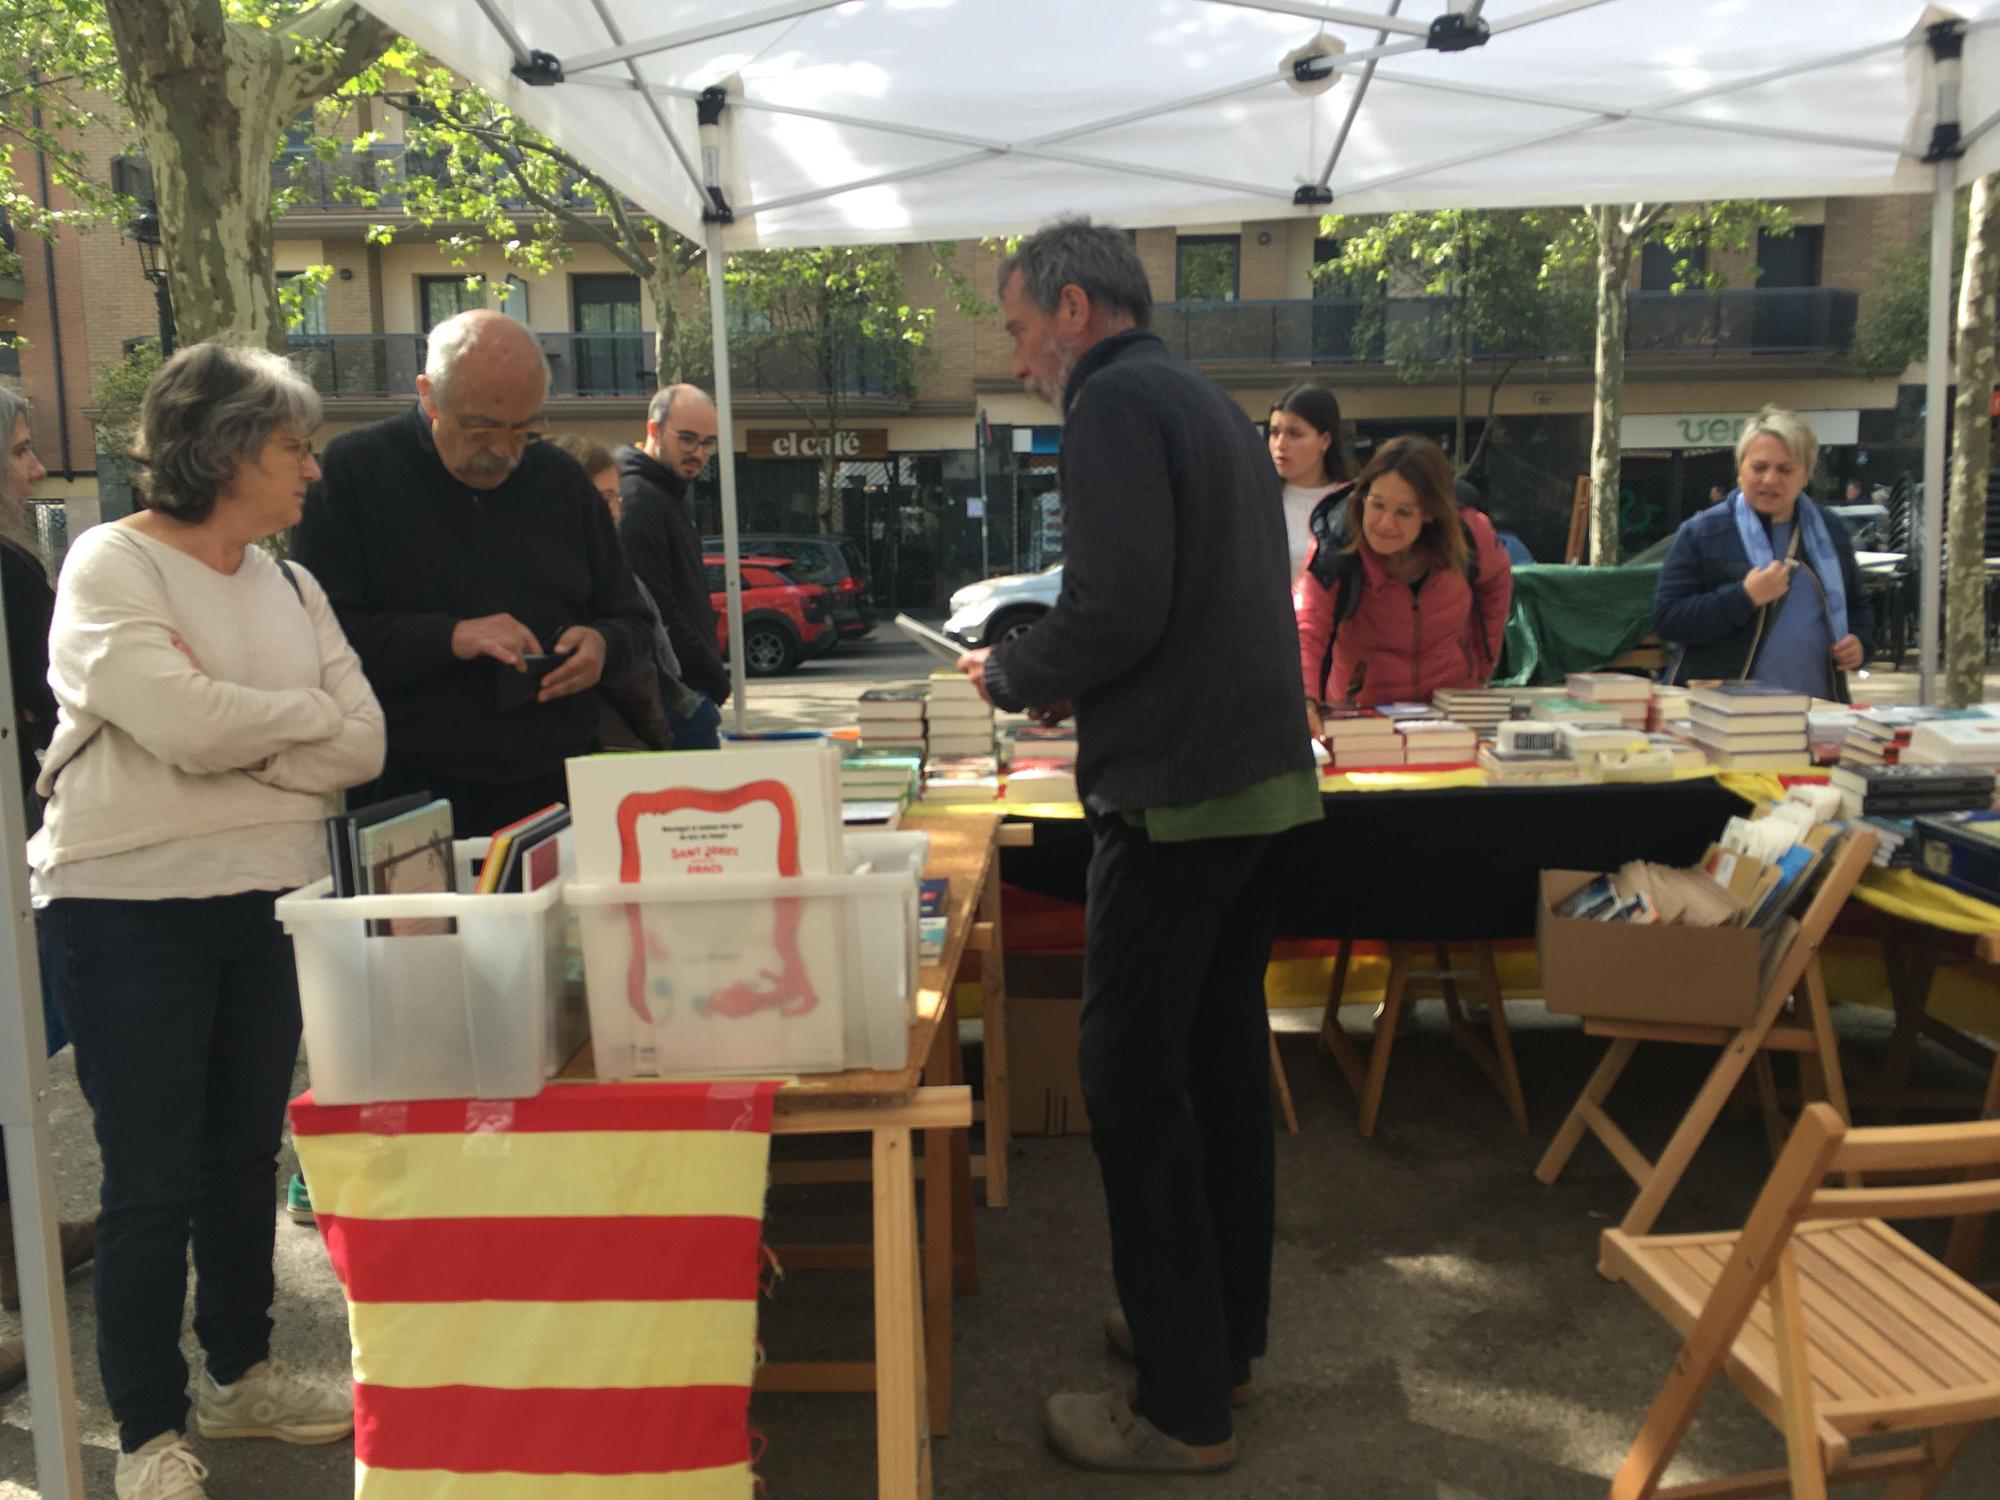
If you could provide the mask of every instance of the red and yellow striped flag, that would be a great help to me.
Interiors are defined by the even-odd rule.
[[[349,1305],[355,1384],[356,1500],[743,1500],[752,1490],[747,1404],[755,1360],[760,1245],[774,1082],[552,1086],[534,1100],[316,1106],[308,1093],[292,1104],[293,1133],[320,1227]]]

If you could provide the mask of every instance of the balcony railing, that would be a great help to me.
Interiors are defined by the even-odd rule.
[[[325,397],[353,398],[413,395],[415,378],[424,365],[425,341],[421,335],[384,333],[350,334],[294,334],[288,340],[293,360]],[[580,333],[535,333],[550,364],[550,397],[648,397],[657,386],[653,334],[644,332]],[[809,395],[823,389],[813,362],[799,345],[767,341],[732,351],[733,383],[740,395]],[[884,349],[845,350],[842,394],[858,396],[894,396],[897,364]]]
[[[1441,360],[1448,349],[1444,298],[1361,299],[1331,297],[1269,301],[1169,302],[1155,306],[1153,327],[1171,347],[1193,362],[1213,364],[1365,364],[1382,362],[1389,351],[1420,350],[1426,359]],[[1642,357],[1707,357],[1841,354],[1851,346],[1859,294],[1845,289],[1821,287],[1794,289],[1727,289],[1717,292],[1629,293],[1627,354]],[[1536,358],[1587,359],[1592,351],[1583,345],[1573,350],[1537,351]],[[1479,359],[1509,358],[1510,350],[1474,350]]]

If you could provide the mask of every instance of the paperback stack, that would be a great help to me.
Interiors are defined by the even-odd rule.
[[[1685,687],[1656,683],[1652,687],[1646,728],[1654,732],[1666,732],[1673,726],[1684,723],[1690,716],[1690,690]]]
[[[1925,813],[1985,809],[1992,804],[1995,780],[1992,770],[1963,766],[1903,763],[1894,765],[1835,767],[1829,782],[1840,793],[1846,816],[1899,818]]]
[[[1816,699],[1812,701],[1807,717],[1809,749],[1815,764],[1831,765],[1839,762],[1845,741],[1856,720],[1856,713],[1845,706]]]
[[[1563,696],[1559,697],[1540,697],[1531,701],[1527,717],[1552,723],[1617,729],[1629,727],[1623,710],[1618,704],[1589,701]]]
[[[1328,706],[1321,709],[1324,740],[1331,754],[1331,768],[1335,771],[1404,764],[1404,741],[1396,731],[1396,721],[1369,709]]]
[[[1469,764],[1475,762],[1478,740],[1473,730],[1453,720],[1444,718],[1418,719],[1398,720],[1394,726],[1404,741],[1404,763],[1414,766],[1428,766]]]
[[[967,803],[992,802],[1000,796],[1000,783],[997,758],[990,754],[980,755],[965,754],[948,756],[933,756],[927,765],[923,794],[926,801],[940,803]]]
[[[1652,696],[1652,685],[1648,679],[1619,672],[1598,671],[1568,673],[1566,679],[1566,688],[1570,699],[1615,708],[1626,725],[1642,730],[1646,728]]]
[[[1651,749],[1648,737],[1644,731],[1625,725],[1606,725],[1562,720],[1555,723],[1567,754],[1576,759],[1583,768],[1593,772],[1605,760],[1618,761]]]
[[[1711,762],[1728,769],[1805,766],[1810,760],[1807,735],[1808,696],[1751,680],[1698,687],[1691,691],[1690,716],[1692,736]]]
[[[1073,804],[1079,801],[1074,760],[1038,759],[1017,759],[1010,762],[1003,785],[1003,800],[1010,805],[1049,804]]]
[[[1011,767],[1017,763],[1053,761],[1075,763],[1078,751],[1078,743],[1073,723],[1051,726],[1031,723],[1022,723],[1008,726],[1001,733],[1004,760]]]
[[[1880,706],[1857,712],[1847,730],[1841,750],[1840,763],[1844,765],[1898,764],[1918,725],[1941,721],[1987,719],[1982,710],[1911,706]]]
[[[994,752],[994,717],[992,708],[981,696],[969,677],[943,668],[930,675],[926,707],[928,746],[932,757],[951,757],[965,755],[992,756]]]
[[[841,763],[840,774],[844,825],[896,828],[908,804],[921,786],[922,758],[861,749]]]
[[[860,696],[857,713],[862,748],[896,755],[915,756],[920,762],[926,754],[926,691],[919,686],[866,689]]]
[[[1908,765],[1942,765],[1990,768],[2000,767],[2000,720],[1980,715],[1961,719],[1934,720],[1917,724],[1912,731],[1908,747],[1901,756],[1901,763]]]
[[[1909,868],[1916,864],[1917,845],[1914,820],[1906,818],[1872,817],[1861,820],[1877,834],[1877,848],[1871,860],[1872,865],[1881,868]]]
[[[1476,762],[1493,784],[1525,784],[1573,782],[1584,779],[1583,768],[1569,755],[1560,729],[1554,725],[1515,721],[1499,727],[1496,744],[1479,746]]]
[[[1443,689],[1434,694],[1433,703],[1437,714],[1472,729],[1480,740],[1491,741],[1499,725],[1511,717],[1510,701],[1506,693],[1487,689]]]

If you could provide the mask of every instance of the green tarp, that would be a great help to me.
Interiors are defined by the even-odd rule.
[[[1633,648],[1649,633],[1653,597],[1660,569],[1655,565],[1603,568],[1534,564],[1513,568],[1513,599],[1505,632],[1501,661],[1493,682],[1503,686],[1554,685],[1562,683],[1567,672],[1596,669]]]

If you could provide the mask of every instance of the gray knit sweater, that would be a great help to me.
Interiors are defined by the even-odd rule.
[[[1059,468],[1068,545],[1058,603],[1025,636],[993,651],[984,680],[996,704],[1008,710],[1070,701],[1078,713],[1078,788],[1089,805],[1107,811],[1185,805],[1238,791],[1312,763],[1297,661],[1279,480],[1256,429],[1236,402],[1147,331],[1133,329],[1094,344],[1076,365],[1064,394],[1065,426]]]

